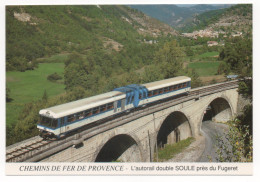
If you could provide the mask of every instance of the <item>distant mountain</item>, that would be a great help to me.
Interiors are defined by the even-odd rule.
[[[179,28],[183,26],[183,23],[192,18],[195,14],[199,14],[208,11],[226,8],[231,6],[230,4],[228,5],[215,5],[199,4],[195,5],[191,4],[192,5],[130,5],[131,8],[137,9],[150,16],[168,24],[175,28]]]
[[[249,30],[252,25],[252,5],[250,4],[239,4],[225,9],[221,9],[209,11],[200,14],[194,15],[191,19],[187,19],[186,22],[183,23],[183,27],[181,28],[183,32],[191,32],[195,30],[210,29],[208,28],[213,29],[217,31],[222,30],[220,31],[230,32],[243,31],[245,32]]]
[[[197,5],[195,4],[176,4],[176,6],[181,7],[189,7]]]

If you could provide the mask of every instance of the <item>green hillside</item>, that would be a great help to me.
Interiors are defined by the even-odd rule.
[[[155,36],[163,34],[176,34],[174,30],[168,26],[145,16],[144,14],[135,12],[135,11],[125,6],[6,6],[6,36],[7,56],[6,65],[7,71],[12,70],[16,70],[23,71],[34,68],[37,63],[37,58],[47,57],[61,53],[74,51],[83,54],[95,50],[103,50],[108,47],[104,45],[105,41],[110,41],[113,48],[113,43],[119,44],[122,49],[128,49],[128,45],[139,43],[145,39],[148,40]],[[151,21],[154,27],[159,27],[154,34],[154,28],[149,25]]]
[[[186,32],[191,32],[195,30],[205,29],[205,28],[209,27],[213,27],[217,29],[218,30],[226,31],[228,29],[230,30],[235,28],[235,30],[240,31],[241,31],[240,25],[249,24],[252,19],[252,5],[250,4],[238,4],[240,5],[235,5],[225,9],[221,9],[209,11],[199,14],[196,15],[185,22],[183,28],[182,26],[181,31]]]

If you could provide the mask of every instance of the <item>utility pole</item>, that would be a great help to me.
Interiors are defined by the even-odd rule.
[[[155,143],[156,149],[156,153],[157,163],[158,161],[158,149],[157,142],[157,138],[154,140],[156,140]],[[156,132],[155,121],[154,112],[153,114],[154,128],[155,134],[156,136]]]
[[[148,138],[149,146],[150,158],[150,162],[153,162],[152,152],[151,149],[152,151],[151,147],[151,143],[150,139],[149,130],[148,131]]]

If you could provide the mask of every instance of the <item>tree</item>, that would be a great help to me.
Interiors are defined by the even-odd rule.
[[[218,68],[218,71],[217,71],[219,75],[223,74],[228,75],[231,71],[230,66],[225,62],[221,62]]]
[[[227,41],[224,48],[221,52],[219,58],[224,62],[219,65],[218,72],[227,74],[231,72],[238,74],[240,78],[246,78],[239,81],[239,87],[238,91],[244,98],[248,99],[252,102],[252,42],[252,38],[249,34],[247,38],[234,38]],[[231,121],[231,125],[229,135],[228,137],[232,147],[231,152],[224,144],[221,138],[218,143],[222,145],[219,149],[219,157],[221,161],[233,161],[237,162],[244,161],[252,161],[252,133],[253,127],[252,121],[253,109],[252,104],[246,105],[243,110],[243,114],[237,117],[235,121]],[[221,147],[225,149],[223,152],[221,149]]]
[[[10,94],[11,90],[7,87],[6,88],[6,102],[11,102],[13,100],[10,96]]]
[[[199,77],[199,74],[193,69],[191,69],[191,70],[187,68],[185,72],[186,72],[186,74],[190,77],[192,81],[191,82],[191,87],[194,88],[202,86],[202,82]]]
[[[247,38],[242,38],[236,37],[226,42],[224,47],[222,51],[221,50],[219,59],[224,61],[226,65],[224,66],[227,68],[229,67],[231,71],[244,77],[250,75],[250,72],[252,72],[252,39],[251,37]],[[223,67],[223,64],[219,65]]]
[[[182,59],[185,55],[185,54],[176,41],[177,40],[172,40],[174,41],[166,42],[160,50],[155,53],[155,64],[158,65],[158,66],[164,75],[164,78],[169,78],[177,76],[180,70],[182,70],[182,64],[181,57]]]
[[[55,72],[55,73],[48,75],[47,79],[50,81],[54,82],[58,80],[61,80],[63,78]]]
[[[241,125],[240,121],[236,119],[232,120],[228,123],[229,127],[229,131],[222,136],[216,136],[216,143],[217,155],[216,160],[219,162],[252,162],[253,160],[253,153],[252,136],[249,132],[248,126],[246,125]]]
[[[47,102],[48,101],[48,97],[46,89],[45,89],[42,97],[42,101]]]
[[[193,51],[190,46],[186,46],[185,48],[185,52],[187,56],[193,56],[194,55]]]

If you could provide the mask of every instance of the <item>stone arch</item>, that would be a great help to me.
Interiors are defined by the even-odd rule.
[[[234,111],[231,103],[229,98],[225,97],[226,96],[222,96],[220,97],[216,97],[210,100],[207,105],[204,106],[203,111],[201,114],[200,122],[202,125],[203,120],[207,113],[207,112],[211,112],[211,116],[207,116],[210,118],[215,122],[226,122],[231,119],[234,115]],[[209,111],[210,110],[212,111]]]
[[[155,142],[157,142],[158,147],[160,148],[164,146],[166,144],[172,144],[180,141],[192,136],[192,130],[189,119],[188,118],[183,112],[178,111],[174,111],[165,118],[160,126],[157,131],[158,131]]]
[[[98,147],[96,151],[92,161],[97,162],[110,162],[114,161],[131,162],[138,162],[143,161],[143,149],[141,144],[137,137],[132,135],[122,133],[122,134],[113,135],[113,136],[108,139],[104,142],[102,144],[100,147]]]

